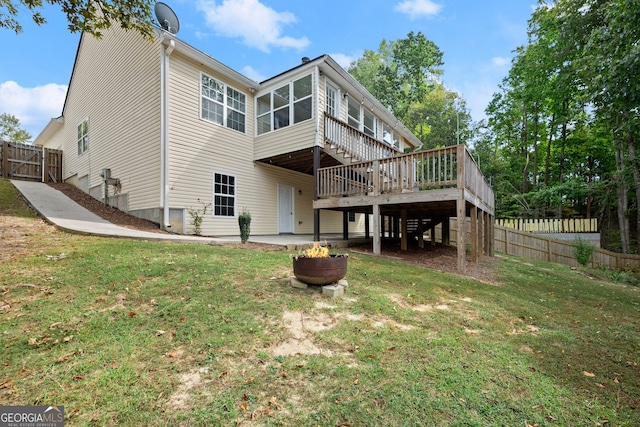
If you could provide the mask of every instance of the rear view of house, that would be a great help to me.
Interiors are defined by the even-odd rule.
[[[385,230],[382,224],[394,224],[405,240],[411,231],[434,226],[446,218],[474,216],[486,225],[493,214],[493,194],[463,145],[444,151],[424,152],[418,157],[411,153],[421,142],[363,87],[327,54],[313,59],[303,58],[299,65],[263,82],[253,81],[179,39],[168,31],[157,29],[154,41],[144,40],[139,34],[112,28],[99,40],[83,34],[80,40],[62,115],[52,120],[34,142],[64,151],[63,179],[129,213],[158,223],[160,227],[178,233],[191,233],[189,210],[212,205],[201,225],[202,235],[228,236],[238,234],[237,216],[246,208],[252,215],[252,235],[291,233],[296,234],[344,233],[345,237],[354,232],[373,233],[374,250]]]

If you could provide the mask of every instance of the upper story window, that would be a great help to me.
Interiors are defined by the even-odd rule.
[[[360,126],[362,120],[361,116],[361,112],[360,103],[349,95],[347,105],[348,115],[348,119],[347,121],[349,125],[359,130],[361,129]]]
[[[257,98],[257,113],[256,126],[258,135],[307,120],[312,117],[312,74],[288,83],[276,89]]]
[[[377,118],[373,114],[373,113],[363,108],[363,127],[362,131],[366,134],[375,138],[377,133]]]
[[[88,133],[89,129],[88,124],[88,119],[84,119],[77,127],[77,139],[78,155],[82,154],[88,150]]]
[[[201,83],[201,118],[244,133],[246,124],[246,96],[242,93],[229,86],[224,84],[209,76],[202,74]]]
[[[327,82],[326,86],[325,97],[325,109],[326,113],[334,117],[339,118],[338,90],[334,86]]]
[[[399,148],[399,142],[393,130],[390,126],[385,123],[383,123],[383,136],[382,140],[389,145],[395,147],[395,148]]]
[[[350,96],[348,100],[347,108],[348,112],[347,123],[351,126],[374,138],[377,138],[378,131],[377,130],[377,118],[371,111],[366,109],[359,101]]]

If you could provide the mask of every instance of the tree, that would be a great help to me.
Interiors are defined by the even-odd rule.
[[[640,79],[640,0],[542,0],[529,21],[527,46],[518,47],[509,72],[487,109],[488,129],[476,143],[479,155],[492,157],[480,167],[491,167],[495,177],[506,181],[498,183],[494,180],[497,215],[556,216],[560,217],[604,215],[617,210],[620,242],[619,248],[625,253],[631,250],[634,232],[629,220],[636,214],[635,234],[640,230],[640,160],[637,153],[640,136],[640,87],[636,84]],[[636,236],[637,249],[640,253],[640,240]],[[496,175],[499,167],[505,169]]]
[[[431,148],[455,144],[459,140],[464,141],[470,138],[471,117],[466,109],[464,100],[456,93],[448,90],[440,80],[443,54],[438,47],[421,33],[410,32],[406,38],[393,41],[382,40],[377,51],[366,50],[362,57],[351,63],[347,71],[379,100],[423,142],[423,148]]]
[[[426,94],[432,89],[442,71],[439,67],[443,64],[442,59],[443,54],[436,45],[422,34],[410,32],[405,39],[401,39],[394,41],[382,41],[377,52],[366,50],[361,58],[353,62],[348,68],[349,73],[353,76],[399,119],[403,122],[412,104],[421,102]]]
[[[31,139],[31,135],[26,131],[20,128],[20,123],[19,119],[12,115],[7,113],[2,113],[0,116],[0,141],[3,141],[19,143],[25,143]]]
[[[567,58],[573,62],[582,83],[581,89],[592,105],[596,118],[608,125],[615,150],[618,205],[618,214],[623,253],[629,252],[631,244],[631,231],[629,226],[630,206],[629,194],[635,198],[636,234],[640,231],[640,216],[637,211],[640,200],[640,164],[636,154],[640,133],[640,89],[637,84],[640,79],[640,29],[638,24],[640,17],[640,0],[559,0],[556,6],[562,29],[561,37],[572,40]],[[636,251],[640,252],[640,239],[636,238],[637,246]]]
[[[123,29],[137,31],[147,38],[153,38],[152,21],[152,0],[97,0],[93,1],[77,0],[44,0],[49,4],[58,5],[66,15],[68,22],[68,27],[71,32],[84,32],[100,38],[103,31],[110,28],[114,23],[118,23]],[[46,23],[46,19],[41,13],[43,6],[42,0],[0,0],[0,28],[12,29],[17,35],[24,30],[18,18],[19,14],[28,14],[36,24],[41,25]]]

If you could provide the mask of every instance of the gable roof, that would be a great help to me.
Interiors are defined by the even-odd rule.
[[[173,41],[174,49],[192,60],[225,76],[240,88],[244,88],[253,93],[272,86],[294,74],[306,69],[312,70],[317,67],[323,73],[338,84],[343,92],[361,99],[361,103],[371,110],[384,121],[395,129],[399,128],[404,137],[412,144],[417,147],[421,144],[420,140],[361,84],[329,55],[324,54],[312,59],[303,58],[301,64],[280,73],[259,83],[249,78],[214,58],[210,55],[196,48],[161,28],[154,28],[155,36],[164,47],[169,46]],[[71,85],[78,62],[79,55],[83,39],[86,35],[82,33],[79,39],[73,66],[61,115],[56,121],[63,119]]]

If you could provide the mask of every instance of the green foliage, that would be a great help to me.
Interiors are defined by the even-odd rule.
[[[206,204],[198,198],[198,202],[201,204],[201,208],[187,208],[187,211],[191,218],[190,222],[189,224],[193,227],[193,231],[195,235],[200,235],[202,223],[205,217],[208,210],[211,206],[211,202]]]
[[[483,161],[479,166],[492,181],[496,194],[496,217],[516,216],[537,218],[583,216],[612,218],[611,211],[619,211],[614,226],[620,226],[618,237],[622,251],[628,251],[634,228],[640,231],[640,216],[634,214],[640,200],[640,165],[637,148],[640,137],[640,117],[637,107],[640,103],[640,86],[629,83],[640,80],[640,52],[636,43],[640,36],[640,8],[637,0],[564,0],[540,3],[529,20],[527,44],[516,49],[511,68],[487,108],[488,121],[477,135],[474,147]],[[638,218],[637,227],[628,227],[629,218]]]
[[[31,139],[31,135],[26,131],[20,128],[20,122],[18,118],[8,113],[2,113],[0,116],[0,141],[4,141],[18,143],[26,143]]]
[[[443,54],[436,45],[422,34],[410,32],[406,38],[393,41],[382,40],[377,51],[366,50],[362,56],[351,64],[347,70],[421,140],[425,149],[456,144],[459,138],[462,143],[470,138],[470,126],[471,118],[464,101],[457,93],[448,90],[440,80]]]
[[[137,31],[147,38],[153,38],[151,6],[155,3],[149,0],[105,0],[95,1],[69,0],[46,0],[53,5],[58,5],[65,14],[68,21],[68,27],[71,32],[84,32],[100,38],[104,30],[108,29],[117,22],[123,29]],[[42,16],[43,2],[39,0],[0,0],[0,28],[12,30],[17,34],[21,33],[23,28],[19,20],[19,14],[28,15],[36,24],[41,25],[47,23],[46,18]]]
[[[591,260],[595,247],[587,242],[583,241],[582,239],[578,238],[574,243],[573,254],[576,258],[579,264],[586,267]]]
[[[242,213],[238,217],[239,226],[240,230],[241,242],[246,243],[250,236],[250,230],[251,216],[249,211],[244,207]]]

